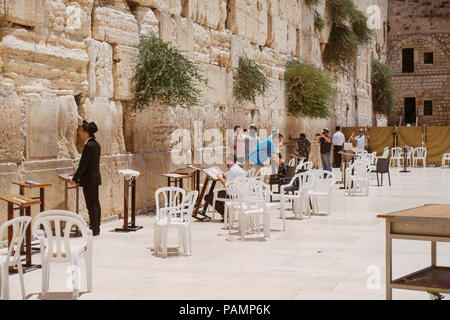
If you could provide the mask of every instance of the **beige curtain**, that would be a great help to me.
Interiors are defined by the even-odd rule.
[[[450,153],[450,126],[428,126],[425,128],[426,138],[427,154],[427,158],[426,163],[432,165],[441,165],[442,161],[442,157],[444,153]]]
[[[406,146],[415,147],[421,147],[422,145],[422,138],[423,128],[421,127],[400,127],[399,130],[399,137],[398,142],[399,146],[406,145]]]
[[[393,148],[393,135],[394,127],[369,127],[369,144],[371,152],[377,152],[377,156],[381,156],[385,147]]]

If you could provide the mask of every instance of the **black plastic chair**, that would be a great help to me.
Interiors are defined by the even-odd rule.
[[[378,186],[380,186],[378,174],[381,174],[381,187],[383,184],[383,174],[386,173],[388,174],[389,181],[389,185],[391,186],[391,182],[389,168],[389,159],[387,158],[379,158],[378,157],[376,166],[377,182]]]

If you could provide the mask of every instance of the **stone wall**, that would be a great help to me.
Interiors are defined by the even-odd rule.
[[[155,189],[167,184],[162,174],[177,167],[171,160],[171,149],[177,142],[170,138],[175,129],[184,129],[190,136],[215,127],[225,138],[226,130],[238,125],[248,128],[253,122],[261,129],[279,128],[286,138],[304,132],[311,138],[324,127],[382,124],[384,119],[372,113],[370,78],[370,58],[372,54],[384,62],[386,49],[383,26],[387,11],[385,0],[357,0],[357,4],[364,12],[369,5],[378,5],[381,22],[372,45],[361,50],[353,75],[327,71],[338,90],[333,103],[334,115],[330,120],[295,118],[287,113],[285,104],[284,67],[289,59],[297,57],[322,67],[322,54],[329,32],[329,26],[320,33],[314,32],[314,10],[306,7],[301,0],[74,0],[0,0],[0,115],[3,125],[0,131],[0,193],[18,191],[10,182],[19,179],[31,179],[54,184],[47,192],[47,208],[62,208],[64,199],[63,184],[56,174],[73,171],[77,166],[82,146],[76,132],[81,119],[96,122],[99,128],[97,137],[102,147],[101,169],[103,184],[100,189],[103,218],[122,214],[123,185],[117,174],[118,169],[129,168],[141,171],[145,175],[138,179],[138,209],[152,206]],[[198,62],[207,84],[202,87],[201,106],[185,109],[179,106],[153,105],[145,111],[135,112],[132,107],[132,90],[130,83],[140,34],[157,33],[163,40],[171,42],[183,51],[186,56]],[[238,104],[233,100],[232,91],[234,73],[241,55],[247,55],[263,65],[271,83],[271,89],[254,103]],[[314,141],[312,160],[318,164],[318,145]],[[323,0],[317,11],[326,17]],[[70,210],[74,209],[74,195],[70,194]],[[6,204],[0,207],[1,216],[5,218]],[[81,212],[87,215],[81,195]],[[288,146],[285,152],[288,157],[292,146]]]
[[[443,0],[416,1],[412,0],[394,0],[389,2],[389,24],[390,30],[388,34],[388,63],[392,67],[394,75],[393,81],[397,91],[396,114],[390,119],[390,123],[398,123],[400,115],[405,122],[404,98],[416,98],[416,114],[418,118],[419,125],[450,125],[450,2]],[[403,48],[414,48],[414,73],[402,73],[402,52]],[[432,101],[432,115],[424,115],[424,103],[427,99]],[[434,56],[434,64],[424,64],[424,56],[425,52],[432,52]]]

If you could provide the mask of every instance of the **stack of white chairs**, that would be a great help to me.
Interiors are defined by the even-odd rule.
[[[312,214],[316,215],[321,213],[319,211],[318,198],[323,197],[327,198],[327,215],[331,215],[331,203],[332,187],[335,183],[335,179],[333,173],[325,170],[313,170],[314,178],[314,183],[311,188],[311,189],[308,193],[312,206]]]
[[[235,201],[234,207],[239,211],[239,229],[242,241],[245,237],[245,233],[249,230],[249,226],[256,226],[258,233],[259,231],[259,217],[263,217],[264,227],[264,238],[270,238],[270,218],[271,210],[269,205],[270,201],[270,193],[269,186],[263,182],[255,179],[247,179],[245,183],[241,182],[244,180],[239,180],[229,185],[230,193],[232,196],[233,201]]]
[[[447,162],[449,167],[450,167],[450,153],[444,153],[442,159],[442,168],[446,168],[447,166]]]
[[[310,216],[311,216],[310,208],[308,198],[309,200],[309,193],[314,184],[314,176],[311,171],[307,171],[296,174],[291,180],[289,184],[282,185],[280,189],[280,214],[283,221],[283,232],[286,228],[285,218],[286,220],[286,207],[292,200],[293,204],[294,214],[296,218],[298,217],[303,218],[303,214],[304,212]]]
[[[403,162],[403,155],[402,148],[398,147],[394,147],[391,149],[390,166],[394,166],[393,165],[395,162],[399,168],[401,166],[400,162]]]
[[[369,189],[370,167],[370,163],[366,160],[355,160],[354,163],[349,166],[346,170],[346,183],[345,187],[347,191],[347,195],[351,195],[362,194],[368,197],[369,193]]]
[[[413,162],[413,166],[418,166],[418,160],[421,160],[424,168],[426,167],[427,149],[424,147],[418,147],[414,149],[412,155]]]
[[[199,193],[195,190],[186,195],[184,189],[173,187],[165,187],[159,189],[155,192],[156,212],[156,217],[154,225],[154,250],[157,254],[162,251],[162,257],[167,257],[167,244],[168,228],[176,228],[178,232],[179,247],[184,249],[185,254],[191,255],[192,251],[191,231],[190,226],[192,213]],[[160,198],[164,199],[162,203],[160,203]]]
[[[25,299],[25,289],[24,284],[22,264],[20,256],[21,247],[24,240],[27,228],[31,220],[31,217],[23,216],[8,221],[2,224],[0,228],[0,243],[2,247],[0,251],[1,285],[1,298],[7,300],[9,299],[9,267],[16,267],[18,271],[22,294],[22,298]],[[12,235],[10,245],[5,247],[1,241],[7,232],[8,228],[12,228]]]
[[[33,220],[32,227],[33,235],[39,239],[42,265],[42,295],[44,298],[49,289],[50,267],[51,263],[70,263],[72,274],[72,287],[74,300],[78,298],[80,289],[79,272],[79,262],[81,257],[85,259],[87,279],[87,288],[90,293],[92,290],[92,257],[93,253],[92,234],[92,230],[89,230],[87,225],[81,216],[73,212],[62,210],[48,210],[37,214]],[[76,226],[81,233],[81,238],[70,238],[71,228]],[[51,227],[54,226],[54,233]]]
[[[256,174],[256,169],[254,168],[250,168],[246,173],[246,175],[244,176],[249,177],[254,177]]]

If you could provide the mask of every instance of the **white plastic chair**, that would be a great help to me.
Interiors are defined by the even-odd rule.
[[[298,215],[301,219],[303,216],[303,211],[306,211],[310,216],[310,209],[308,201],[306,201],[308,198],[308,193],[314,184],[314,176],[311,171],[307,171],[296,174],[291,180],[289,184],[282,185],[280,189],[280,215],[283,220],[283,232],[286,229],[285,225],[286,211],[286,204],[293,200],[294,214],[297,219]]]
[[[391,150],[390,166],[394,166],[392,165],[396,162],[397,163],[397,167],[400,167],[400,162],[403,162],[403,155],[402,148],[398,147],[393,147]]]
[[[355,195],[358,193],[368,196],[369,194],[369,189],[370,167],[370,163],[366,160],[357,160],[346,169],[346,183],[345,188],[347,191],[347,195]]]
[[[87,287],[88,292],[92,292],[92,256],[93,252],[92,239],[92,230],[89,230],[85,221],[77,214],[73,212],[62,210],[48,210],[40,213],[34,218],[32,226],[33,235],[37,236],[40,242],[40,246],[42,265],[42,295],[45,297],[49,289],[49,275],[51,263],[70,263],[72,270],[72,278],[73,296],[75,300],[79,297],[80,284],[78,271],[79,271],[79,259],[84,257],[86,265]],[[70,238],[70,232],[73,226],[77,227],[81,234],[81,238]],[[51,225],[54,225],[54,233]],[[42,225],[42,229],[38,228]]]
[[[8,221],[2,224],[0,228],[0,239],[2,239],[10,226],[12,229],[12,236],[10,244],[8,247],[4,248],[2,242],[2,247],[0,251],[1,285],[1,297],[4,299],[9,299],[9,266],[17,267],[18,271],[22,294],[22,298],[25,299],[25,291],[22,264],[20,257],[20,250],[26,234],[27,227],[31,221],[31,217],[23,216]]]
[[[270,202],[270,193],[268,185],[261,181],[257,180],[249,181],[244,185],[241,180],[230,186],[231,189],[235,189],[231,192],[234,195],[233,200],[237,202],[235,206],[239,211],[239,229],[241,237],[241,240],[244,240],[245,234],[248,229],[249,223],[257,226],[257,231],[259,231],[259,225],[258,221],[259,216],[263,216],[264,228],[264,238],[270,238],[270,215],[271,211],[269,206],[266,205]]]
[[[177,206],[160,208],[154,224],[154,230],[155,238],[154,249],[157,254],[162,250],[162,256],[167,258],[167,243],[168,229],[173,228],[177,229],[178,233],[180,247],[182,247],[186,255],[192,255],[192,250],[191,227],[190,229],[192,213],[198,196],[198,191],[195,190],[190,192],[185,196],[183,198],[181,204]]]
[[[418,160],[422,160],[422,163],[424,168],[426,167],[427,149],[424,147],[418,147],[414,149],[412,155],[413,162],[413,166],[418,166]]]
[[[303,162],[302,160],[297,166],[295,171],[296,173],[300,171],[301,170],[309,171],[311,170],[313,165],[311,161]]]
[[[446,168],[447,166],[447,161],[448,163],[449,168],[450,166],[450,153],[444,153],[442,159],[442,168]]]
[[[266,177],[267,176],[271,174],[271,170],[273,170],[269,167],[263,166],[257,171],[254,177],[257,180],[264,182],[264,181]]]
[[[385,147],[383,151],[383,153],[381,157],[382,158],[387,158],[389,155],[389,147]]]
[[[296,158],[291,158],[288,163],[288,165],[292,167],[296,165],[295,164]]]
[[[311,198],[312,210],[312,214],[319,214],[318,203],[318,197],[326,197],[327,201],[327,215],[331,215],[331,203],[332,185],[335,184],[335,179],[333,173],[325,170],[317,170],[313,171],[314,177],[314,183],[311,189],[308,193],[310,200]]]
[[[256,169],[254,168],[250,168],[246,173],[246,175],[244,176],[249,177],[254,177],[256,174]]]

